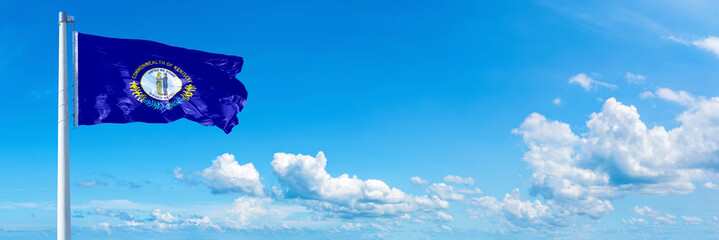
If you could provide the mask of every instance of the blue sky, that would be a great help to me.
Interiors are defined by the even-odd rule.
[[[170,124],[106,124],[76,127],[70,131],[70,160],[73,239],[283,239],[290,234],[303,239],[515,239],[520,238],[655,239],[715,238],[719,232],[719,111],[719,71],[719,23],[714,15],[718,4],[707,1],[597,1],[578,3],[567,1],[507,1],[492,3],[476,1],[364,1],[360,3],[330,1],[228,2],[163,2],[131,1],[126,3],[1,1],[0,13],[6,20],[0,27],[0,68],[5,109],[0,120],[0,239],[55,239],[57,11],[65,11],[76,17],[75,29],[83,33],[120,38],[146,39],[186,48],[242,56],[246,63],[238,77],[249,90],[248,102],[231,134],[182,119]],[[161,140],[163,148],[147,143]]]

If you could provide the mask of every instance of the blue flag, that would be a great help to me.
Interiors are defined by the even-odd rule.
[[[216,126],[229,133],[238,122],[237,114],[243,109],[247,96],[245,86],[234,76],[240,72],[243,62],[241,57],[210,53],[170,46],[152,41],[108,38],[80,33],[76,33],[75,44],[76,90],[75,125],[93,125],[103,123],[128,123],[132,122],[167,123],[183,118],[200,123],[205,126]]]

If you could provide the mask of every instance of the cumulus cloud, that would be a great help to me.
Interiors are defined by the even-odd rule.
[[[412,177],[410,179],[413,184],[420,185],[424,185],[429,184],[429,181],[420,177],[416,176]]]
[[[446,213],[439,211],[438,210],[436,217],[436,219],[441,220],[439,221],[451,222],[455,219],[450,215]]]
[[[269,228],[274,229],[290,227],[284,221],[288,216],[300,213],[305,214],[309,212],[305,207],[293,205],[281,205],[274,199],[266,197],[256,197],[244,196],[235,199],[231,209],[227,211],[224,219],[224,225],[233,229],[245,229],[243,230],[254,229]]]
[[[362,224],[360,223],[356,223],[348,222],[346,223],[341,225],[339,228],[345,231],[355,231],[359,230],[362,226]]]
[[[438,211],[434,213],[436,214],[430,215],[421,215],[419,218],[423,220],[426,220],[436,222],[453,222],[454,220],[453,216],[441,211]]]
[[[673,215],[656,210],[649,208],[651,207],[645,206],[642,207],[636,206],[632,209],[632,212],[638,215],[644,216],[651,217],[660,222],[660,223],[667,224],[671,225],[676,224],[676,217]]]
[[[447,183],[461,184],[470,185],[474,185],[474,180],[472,177],[468,177],[464,178],[460,176],[450,175],[446,175],[443,180]]]
[[[537,203],[533,205],[538,211],[533,220],[523,222],[543,224],[549,221],[539,221],[555,216],[554,222],[561,222],[562,218],[582,216],[597,219],[614,210],[611,201],[630,193],[650,195],[681,194],[692,193],[696,187],[691,182],[716,176],[719,166],[719,98],[700,98],[693,98],[692,106],[676,118],[680,126],[668,130],[661,126],[647,127],[640,119],[636,107],[625,105],[613,98],[607,99],[600,112],[591,114],[586,124],[586,132],[576,135],[568,124],[551,120],[538,113],[531,113],[513,133],[520,135],[528,148],[523,158],[531,170],[530,191],[532,195],[543,197],[544,203]],[[495,212],[505,212],[502,202],[490,197],[474,199],[476,205],[495,210]],[[657,215],[656,220],[668,224],[675,222],[676,217],[669,215]],[[680,92],[677,99],[665,94],[659,97],[673,99],[682,102],[691,102]],[[519,215],[500,214],[508,218],[515,226]],[[504,200],[511,201],[519,198],[508,195]]]
[[[713,172],[717,166],[715,155],[719,149],[719,126],[715,126],[714,121],[719,119],[719,114],[713,111],[719,107],[719,98],[715,98],[698,103],[697,107],[684,112],[677,118],[682,125],[669,131],[660,126],[649,128],[641,121],[635,107],[624,105],[612,98],[606,101],[601,112],[592,114],[587,124],[588,132],[581,138],[571,132],[568,124],[555,121],[549,121],[543,116],[535,113],[529,116],[515,133],[522,135],[531,150],[523,157],[535,171],[533,178],[537,187],[547,187],[562,195],[580,196],[584,190],[591,195],[611,197],[616,190],[628,191],[649,194],[689,193],[695,188],[691,182],[692,178],[705,176],[707,172]],[[559,184],[555,187],[551,182],[553,178],[564,181],[568,180],[569,185]],[[552,164],[564,164],[561,167]]]
[[[685,91],[677,91],[667,88],[658,88],[655,92],[645,91],[639,94],[640,99],[645,99],[657,97],[661,99],[679,104],[688,107],[692,107],[698,103],[707,100],[702,97],[696,97],[689,93]]]
[[[681,44],[688,45],[692,45],[698,48],[709,52],[713,54],[719,58],[719,38],[714,36],[710,36],[702,39],[692,41],[682,38],[673,36],[669,36],[664,38]]]
[[[715,190],[719,190],[719,185],[715,184],[711,182],[706,182],[703,186],[704,188],[709,189]]]
[[[697,217],[683,216],[681,216],[681,219],[686,223],[684,224],[691,225],[695,225],[703,223],[703,220]]]
[[[454,230],[450,227],[446,225],[442,225],[441,224],[440,229],[436,229],[435,232],[439,232],[446,231],[450,232]]]
[[[201,173],[202,178],[214,194],[231,193],[242,193],[254,196],[264,196],[264,185],[261,183],[259,173],[251,162],[240,166],[233,155],[227,153],[217,157],[209,168],[204,169]],[[177,173],[174,176],[182,178],[183,177]]]
[[[676,91],[666,88],[659,88],[655,93],[657,97],[682,105],[687,106],[691,106],[695,104],[697,99],[690,94],[684,91]]]
[[[629,83],[637,84],[641,84],[642,83],[646,80],[646,76],[640,75],[641,74],[636,74],[629,72],[628,71],[625,75],[626,78]]]
[[[407,194],[396,188],[391,188],[382,181],[374,179],[362,180],[356,177],[343,174],[338,177],[332,177],[325,169],[327,162],[324,153],[319,152],[316,157],[298,154],[276,153],[271,163],[280,183],[286,190],[285,197],[297,199],[317,213],[324,215],[338,216],[348,218],[370,216],[396,216],[406,213],[429,211],[448,208],[450,203],[435,196],[416,196]]]
[[[174,177],[176,180],[180,180],[181,181],[185,179],[185,174],[182,168],[178,167],[176,167],[173,171]]]
[[[263,216],[269,214],[268,206],[272,199],[266,198],[241,197],[236,199],[235,200],[232,209],[228,211],[228,215],[231,215],[225,219],[229,224],[232,228],[239,229],[246,229],[251,228],[254,226],[251,221],[258,218]]]
[[[165,223],[173,223],[178,221],[178,218],[172,215],[171,213],[167,212],[163,213],[161,209],[156,209],[151,212],[152,219],[158,221]]]
[[[444,200],[452,200],[457,201],[465,199],[465,195],[480,194],[484,192],[478,188],[471,189],[465,188],[458,188],[454,186],[448,185],[444,183],[434,183],[430,185],[426,185],[425,189],[429,194],[438,196]]]
[[[643,226],[648,225],[648,222],[645,220],[641,218],[632,218],[626,219],[622,218],[622,222],[626,224],[633,225],[638,225]]]
[[[120,209],[102,209],[98,208],[88,214],[115,218],[123,222],[120,224],[103,224],[94,228],[98,230],[106,231],[110,234],[112,229],[116,229],[138,231],[165,232],[169,230],[188,229],[220,229],[220,226],[211,221],[209,217],[192,215],[190,216],[180,213],[176,213],[166,212],[160,209],[155,209],[151,211],[134,209],[138,212],[145,216],[149,215],[149,217],[136,216]]]
[[[101,222],[91,228],[94,230],[99,231],[103,231],[109,233],[107,234],[111,234],[112,233],[110,224],[106,222]]]
[[[560,98],[556,98],[551,102],[555,105],[560,105],[562,101],[561,100]]]
[[[185,184],[192,185],[197,185],[201,183],[201,179],[200,172],[190,172],[179,167],[176,167],[173,171],[174,179]]]
[[[142,222],[137,222],[133,220],[134,221],[124,221],[124,223],[126,226],[135,227],[141,226],[145,224]]]
[[[709,36],[709,37],[699,40],[693,41],[692,44],[693,45],[699,48],[710,52],[719,57],[719,38],[713,36]]]
[[[580,73],[576,75],[569,79],[569,83],[572,84],[577,84],[579,85],[587,91],[593,88],[597,88],[599,86],[610,88],[614,88],[618,87],[616,85],[603,82],[595,80],[590,77],[584,73]]]
[[[528,200],[522,200],[517,188],[513,192],[507,193],[501,201],[494,197],[490,196],[486,196],[472,199],[471,204],[479,208],[477,212],[470,212],[470,214],[475,214],[484,217],[498,217],[496,219],[514,226],[524,227],[551,226],[563,225],[560,218],[554,213],[550,207],[543,204],[537,200],[532,201]]]

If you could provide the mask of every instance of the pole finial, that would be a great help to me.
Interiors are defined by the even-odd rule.
[[[59,14],[59,22],[74,22],[74,17],[69,15],[65,12],[64,11],[60,11]]]

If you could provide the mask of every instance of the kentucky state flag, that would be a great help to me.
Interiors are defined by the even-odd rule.
[[[228,133],[238,122],[237,114],[243,109],[247,96],[245,86],[234,76],[240,72],[243,62],[241,57],[210,53],[170,46],[152,41],[109,38],[79,33],[75,33],[75,57],[76,76],[75,125],[93,125],[103,123],[126,123],[133,122],[166,123],[185,118],[199,123],[205,126],[216,126]]]

